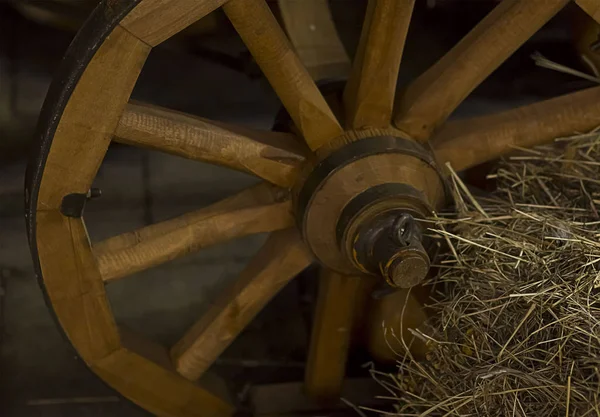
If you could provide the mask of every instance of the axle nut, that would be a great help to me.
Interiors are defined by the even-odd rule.
[[[425,252],[417,250],[409,250],[400,253],[398,257],[389,262],[387,267],[382,270],[383,276],[389,281],[388,283],[394,287],[407,288],[413,287],[423,281],[427,275],[430,267],[429,259]]]
[[[382,276],[389,286],[396,288],[409,288],[418,284],[427,276],[430,266],[430,260],[421,242],[422,235],[420,226],[412,215],[406,212],[393,210],[385,212],[369,221],[361,223],[352,236],[351,259],[356,266],[364,272]]]

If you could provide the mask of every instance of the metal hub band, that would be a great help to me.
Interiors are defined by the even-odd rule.
[[[373,155],[391,153],[401,153],[416,157],[422,160],[437,170],[437,166],[433,157],[423,146],[416,142],[403,138],[391,136],[380,136],[357,141],[349,144],[331,154],[317,164],[304,182],[297,196],[296,211],[296,219],[299,225],[303,222],[311,199],[322,183],[337,171],[346,165],[356,160]]]

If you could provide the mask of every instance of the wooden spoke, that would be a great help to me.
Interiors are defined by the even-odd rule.
[[[125,110],[115,133],[115,141],[162,151],[187,158],[221,165],[253,174],[277,185],[288,187],[294,183],[304,157],[303,147],[292,134],[253,130],[211,121],[190,115],[154,106],[138,104],[129,104]]]
[[[600,87],[595,87],[497,114],[449,122],[434,138],[432,144],[439,162],[450,162],[455,170],[463,170],[486,161],[494,159],[512,150],[516,147],[526,148],[547,143],[558,137],[571,135],[578,132],[586,132],[600,126]]]
[[[152,225],[108,239],[94,246],[94,249],[102,279],[108,282],[174,259],[205,247],[239,237],[291,227],[294,223],[291,211],[291,203],[287,196],[287,192],[267,184],[261,184],[206,208],[166,221]]]
[[[400,63],[415,0],[371,0],[368,6],[360,41],[351,76],[347,84],[344,94],[344,102],[347,114],[347,124],[354,129],[369,127],[385,128],[390,125]]]
[[[355,306],[361,286],[359,277],[343,275],[329,270],[323,270],[320,279],[318,297],[313,325],[309,354],[306,367],[305,382],[307,394],[321,401],[338,400],[345,372],[350,339],[355,317]]]
[[[440,126],[455,109],[470,93],[477,86],[553,16],[567,4],[569,0],[503,0],[493,11],[480,22],[477,26],[437,63],[411,84],[400,100],[394,122],[398,128],[418,140],[425,141],[436,128]]]
[[[312,262],[312,258],[295,230],[290,229],[273,233],[263,247],[242,273],[235,284],[215,302],[211,308],[186,334],[171,350],[172,359],[178,372],[187,379],[194,380],[198,379],[266,304],[281,289],[292,279]]]
[[[223,5],[228,0],[143,0],[122,20],[121,25],[131,33],[146,43],[151,46],[156,46]]]
[[[307,71],[294,51],[285,35],[264,0],[231,0],[222,7],[277,94],[310,148],[315,150],[342,133],[341,127]]]
[[[343,79],[347,77],[351,67],[349,58],[339,37],[332,17],[328,0],[278,0],[279,9],[288,35],[300,59],[311,75],[314,80]]]

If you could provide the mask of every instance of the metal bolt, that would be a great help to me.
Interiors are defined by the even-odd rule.
[[[88,191],[87,196],[88,199],[93,199],[101,197],[102,193],[102,192],[100,188],[92,188]]]
[[[418,227],[413,217],[409,214],[405,213],[398,217],[394,222],[392,230],[393,236],[396,241],[402,246],[406,246],[410,244],[410,241],[412,237],[418,234]]]
[[[364,270],[373,273],[380,273],[390,287],[409,288],[421,282],[427,275],[430,265],[429,258],[421,243],[421,233],[420,226],[411,214],[405,213],[397,213],[378,218],[373,222],[364,225],[361,232],[357,234],[353,241],[353,249],[352,254],[354,263]]]

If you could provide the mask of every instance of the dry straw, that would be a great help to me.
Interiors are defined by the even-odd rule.
[[[600,214],[600,134],[593,133],[555,140],[555,145],[524,151],[503,161],[492,176],[497,182],[497,191],[484,197],[474,197],[453,174],[456,213],[441,214],[433,220],[430,232],[440,243],[449,247],[444,258],[437,260],[440,272],[430,282],[434,287],[429,308],[430,319],[423,329],[408,329],[413,335],[427,340],[430,350],[425,361],[417,361],[409,353],[399,356],[397,373],[389,375],[373,371],[378,381],[387,389],[394,408],[393,416],[600,416]]]

